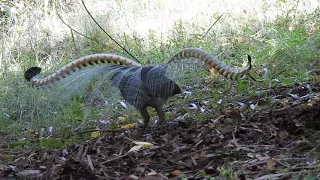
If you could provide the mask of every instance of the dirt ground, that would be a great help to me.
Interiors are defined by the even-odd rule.
[[[0,144],[0,157],[10,156],[12,160],[7,162],[2,158],[0,168],[0,179],[141,179],[145,180],[170,179],[205,179],[205,177],[215,177],[215,179],[239,179],[243,180],[256,179],[292,179],[309,176],[315,179],[320,176],[320,84],[310,84],[310,88],[306,88],[307,84],[303,84],[290,87],[280,87],[270,93],[276,103],[272,107],[265,105],[265,108],[250,108],[250,104],[263,105],[268,103],[264,97],[255,97],[243,103],[228,109],[218,118],[207,120],[201,123],[189,122],[180,118],[169,122],[162,131],[156,126],[151,126],[143,133],[140,128],[125,130],[100,131],[100,136],[62,149],[43,150],[27,149],[21,152],[14,151],[5,144]]]

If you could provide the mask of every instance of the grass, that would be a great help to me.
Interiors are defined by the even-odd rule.
[[[283,3],[279,1],[267,6],[267,1],[258,1],[256,8],[247,5],[251,3],[245,0],[238,6],[231,2],[219,1],[211,4],[206,0],[202,5],[189,1],[185,4],[174,1],[111,1],[106,4],[88,2],[88,8],[110,34],[115,38],[144,64],[155,64],[164,62],[176,52],[185,47],[198,47],[214,54],[229,65],[236,66],[243,66],[246,62],[246,55],[250,54],[253,58],[253,69],[251,74],[261,82],[255,84],[247,80],[232,82],[216,77],[203,84],[204,72],[192,72],[186,73],[179,82],[186,90],[190,78],[202,86],[209,86],[209,90],[203,91],[197,87],[190,88],[192,96],[174,98],[169,104],[182,104],[182,108],[175,113],[167,115],[171,119],[180,116],[189,111],[187,107],[198,99],[208,99],[208,108],[214,110],[214,116],[198,111],[192,114],[190,119],[199,121],[218,116],[231,102],[245,98],[257,93],[261,87],[268,88],[283,84],[290,85],[296,82],[300,83],[318,79],[319,67],[319,60],[320,27],[319,16],[320,12],[315,1],[287,1]],[[28,67],[35,66],[42,67],[45,76],[72,60],[91,53],[113,53],[124,56],[130,57],[123,52],[89,21],[88,17],[79,4],[72,1],[70,5],[61,6],[59,10],[67,22],[80,31],[92,38],[98,40],[107,45],[106,47],[79,36],[63,25],[54,13],[54,4],[46,4],[34,1],[27,1],[26,3],[13,5],[17,10],[17,14],[13,16],[15,23],[2,23],[0,52],[1,58],[0,79],[0,132],[6,134],[7,141],[18,140],[25,138],[40,138],[38,132],[43,128],[53,127],[55,134],[59,136],[76,127],[83,120],[86,111],[87,123],[92,125],[101,120],[108,120],[116,122],[118,116],[125,116],[134,121],[140,117],[131,107],[128,112],[116,103],[110,107],[99,108],[95,107],[85,108],[86,102],[76,98],[67,102],[52,104],[50,94],[33,89],[23,80],[23,73]],[[223,16],[205,37],[204,34],[221,13]],[[118,111],[113,111],[116,106]],[[224,98],[230,95],[231,98]]]

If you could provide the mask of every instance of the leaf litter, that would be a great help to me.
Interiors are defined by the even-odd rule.
[[[163,131],[156,126],[149,126],[144,133],[141,128],[135,126],[130,129],[126,128],[118,131],[104,131],[97,129],[91,132],[91,139],[75,143],[67,148],[44,150],[26,147],[23,151],[16,152],[11,149],[12,145],[0,144],[0,178],[25,179],[140,179],[144,180],[171,179],[204,179],[209,176],[218,179],[289,179],[303,177],[310,175],[319,176],[320,170],[320,101],[319,84],[308,84],[309,88],[302,85],[291,87],[280,87],[272,92],[273,106],[258,107],[266,103],[265,97],[255,97],[249,100],[233,103],[232,107],[227,109],[216,119],[199,122],[191,122],[186,120],[185,115],[168,122]],[[232,175],[226,175],[229,170]]]

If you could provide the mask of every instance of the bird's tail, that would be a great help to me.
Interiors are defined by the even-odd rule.
[[[251,58],[248,54],[248,61],[247,65],[243,68],[237,68],[231,67],[226,64],[211,54],[201,49],[195,48],[186,48],[177,53],[168,61],[167,65],[169,65],[171,62],[189,58],[196,58],[201,60],[208,64],[208,65],[216,70],[222,75],[227,78],[234,80],[235,80],[244,76],[247,72],[247,71],[251,69]]]
[[[92,54],[75,60],[66,65],[50,75],[44,78],[39,77],[39,73],[41,72],[41,68],[37,67],[32,67],[27,70],[24,75],[26,80],[31,82],[34,87],[41,87],[48,86],[55,82],[65,78],[69,76],[73,73],[87,66],[92,66],[97,64],[106,63],[110,64],[127,66],[136,67],[141,66],[141,65],[134,61],[121,56],[116,55],[112,54]]]

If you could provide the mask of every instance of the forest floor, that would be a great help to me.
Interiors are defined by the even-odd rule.
[[[249,101],[254,104],[265,104],[264,108],[257,109],[245,107],[231,108],[227,110],[217,118],[196,123],[186,121],[184,117],[177,118],[166,125],[162,131],[155,125],[148,127],[144,133],[140,128],[133,128],[129,130],[119,130],[89,131],[85,133],[98,133],[97,137],[78,142],[68,147],[57,149],[46,150],[34,148],[14,148],[17,144],[0,144],[0,179],[141,179],[145,180],[168,179],[203,179],[207,178],[216,179],[297,179],[301,178],[316,179],[320,176],[320,83],[313,83],[307,88],[305,84],[276,88],[270,95],[277,102],[275,106],[270,107],[264,98],[255,97]],[[240,106],[246,106],[246,102]]]

